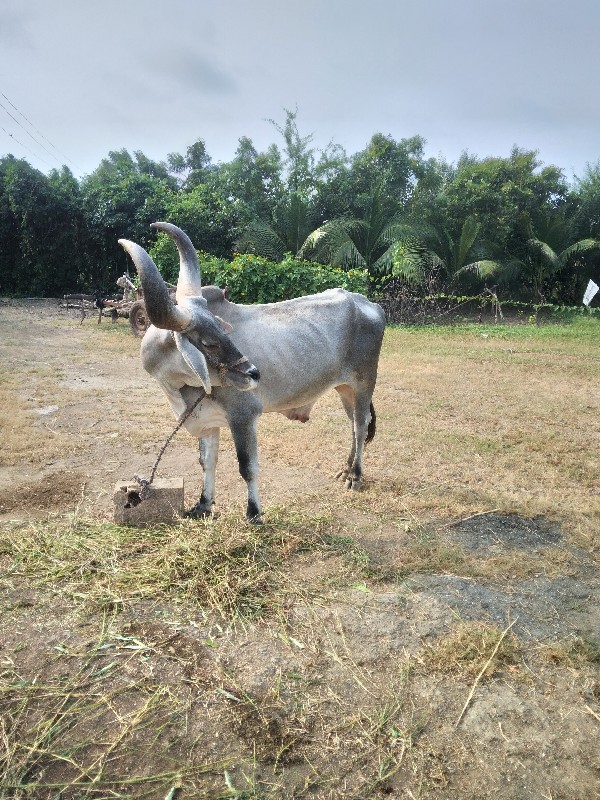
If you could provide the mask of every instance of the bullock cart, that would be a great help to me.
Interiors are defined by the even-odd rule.
[[[116,282],[119,287],[123,289],[123,295],[117,295],[109,297],[103,297],[99,294],[94,295],[82,294],[68,294],[63,297],[63,307],[81,309],[81,323],[88,313],[98,312],[98,325],[104,316],[109,316],[114,324],[120,317],[128,319],[133,334],[142,338],[150,323],[145,308],[142,288],[135,286],[128,274],[124,273]],[[174,294],[175,286],[166,283],[170,294]]]

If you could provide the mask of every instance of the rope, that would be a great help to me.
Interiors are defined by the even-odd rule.
[[[143,501],[149,497],[152,492],[151,485],[154,479],[158,465],[165,451],[173,438],[185,422],[206,396],[206,392],[202,389],[200,389],[201,394],[194,402],[180,417],[175,428],[166,440],[164,444],[159,452],[151,471],[149,479],[138,474],[134,474],[133,479],[140,487],[140,500]]]
[[[134,474],[133,479],[140,487],[140,491],[139,496],[141,501],[147,499],[152,493],[151,485],[154,479],[158,465],[166,449],[173,438],[185,422],[206,396],[206,392],[202,389],[200,389],[201,394],[194,402],[180,417],[176,426],[163,445],[152,468],[149,479],[138,474]],[[236,361],[229,364],[225,364],[221,362],[216,358],[207,353],[203,353],[204,357],[217,368],[221,381],[222,385],[226,385],[226,371],[234,371],[244,375],[246,370],[238,369],[240,365],[248,362],[247,358],[243,356]]]

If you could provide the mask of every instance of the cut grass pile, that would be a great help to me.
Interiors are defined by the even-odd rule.
[[[204,522],[183,520],[178,525],[133,529],[73,516],[69,519],[58,517],[7,527],[0,534],[0,556],[8,574],[35,580],[41,585],[51,585],[70,598],[97,607],[119,607],[145,598],[168,597],[189,603],[219,615],[226,623],[273,613],[284,595],[306,595],[376,574],[377,570],[369,567],[369,558],[350,538],[341,536],[335,523],[322,518],[288,514],[281,510],[284,521],[250,527],[231,514]],[[335,559],[334,564],[321,581],[304,581],[299,573],[293,582],[288,573],[308,553],[318,553],[320,559]]]

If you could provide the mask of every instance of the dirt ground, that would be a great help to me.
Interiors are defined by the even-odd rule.
[[[179,528],[123,532],[112,525],[114,483],[148,469],[175,423],[165,400],[139,363],[139,345],[121,320],[115,327],[48,302],[0,304],[0,408],[5,446],[0,461],[0,798],[82,798],[397,798],[533,800],[589,800],[600,797],[600,606],[597,540],[554,517],[494,486],[501,461],[485,462],[450,500],[443,486],[455,480],[452,448],[425,456],[440,488],[438,502],[405,492],[403,416],[412,399],[390,374],[393,354],[383,356],[376,404],[381,429],[365,460],[367,487],[359,496],[350,496],[332,479],[347,447],[347,422],[334,397],[323,398],[306,427],[273,415],[260,422],[261,488],[266,524],[256,531],[240,523],[245,495],[228,434],[222,436],[217,485],[220,516],[213,521],[183,522]],[[230,557],[262,573],[226,607],[228,594],[201,594],[200,554],[215,572]],[[167,451],[158,474],[185,478],[187,507],[197,500],[200,472],[193,443],[181,432]],[[598,516],[598,474],[585,490],[585,514]],[[588,418],[597,420],[598,396],[587,401]],[[149,557],[156,558],[151,585],[147,583]]]

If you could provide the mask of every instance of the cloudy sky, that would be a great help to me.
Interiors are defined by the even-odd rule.
[[[560,165],[569,180],[600,160],[600,0],[296,0],[0,0],[0,156],[10,152],[45,172],[65,162],[77,176],[91,173],[110,150],[126,148],[162,161],[169,152],[181,152],[202,137],[214,162],[232,160],[240,137],[249,136],[260,151],[281,138],[268,119],[284,122],[284,108],[297,109],[301,134],[312,133],[319,148],[334,140],[352,154],[364,148],[373,133],[380,132],[398,139],[418,134],[427,139],[426,154],[455,161],[464,149],[479,156],[507,156],[513,144],[538,151],[543,163]]]

